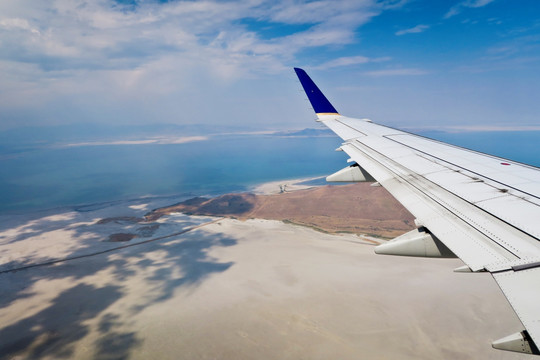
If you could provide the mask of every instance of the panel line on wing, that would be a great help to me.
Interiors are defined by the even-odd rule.
[[[535,197],[527,198],[527,193],[513,187],[509,185],[470,170],[467,168],[453,162],[441,159],[426,152],[393,139],[388,140],[417,152],[419,156],[429,161],[434,161],[429,158],[432,158],[442,163],[441,166],[448,164],[468,173],[474,174],[482,182],[477,185],[473,184],[469,184],[465,193],[465,190],[460,191],[460,184],[458,180],[452,181],[449,179],[458,175],[447,174],[451,178],[445,178],[438,175],[422,175],[423,177],[455,195],[459,198],[475,206],[479,209],[491,215],[510,226],[538,241],[540,240],[540,223],[533,221],[540,213],[540,205],[534,201]],[[497,191],[501,191],[501,195],[487,197],[489,194],[483,186],[491,187]],[[520,214],[511,210],[519,205],[524,212]],[[503,202],[508,206],[494,206]],[[459,172],[463,176],[470,176],[463,172]],[[503,186],[503,190],[494,185]],[[513,189],[511,191],[505,190],[507,188]],[[411,164],[417,166],[417,164]]]
[[[420,152],[428,156],[452,165],[490,180],[499,184],[513,189],[522,193],[530,196],[540,200],[540,196],[536,195],[500,181],[485,175],[486,174],[479,173],[467,168],[463,167],[463,166],[444,159],[412,146],[405,143],[397,140],[391,136],[384,135],[384,137],[392,141],[402,145],[413,150]],[[499,161],[506,160],[502,158],[491,156],[490,157]],[[464,149],[456,147],[458,149],[475,153],[477,152],[468,149]],[[447,145],[447,144],[441,143]]]
[[[319,118],[322,123],[333,131],[341,137],[346,140],[351,140],[357,138],[361,136],[367,136],[367,134],[339,120],[339,118],[333,116],[327,119],[321,115]]]
[[[368,135],[363,132],[349,125],[344,122],[337,119],[334,120],[337,122],[338,122],[343,125],[353,130],[362,134],[362,135],[366,136]]]
[[[471,153],[484,157],[488,157],[494,159],[501,160],[505,161],[510,159],[505,159],[494,155],[471,149],[464,147],[459,146],[448,143],[417,134],[410,132],[393,128],[389,126],[378,125],[385,128],[396,130],[400,133],[396,134],[392,134],[382,135],[387,137],[408,136],[414,137],[424,141],[428,141],[434,143],[461,151],[465,151]],[[539,167],[517,161],[511,159],[511,162],[515,164],[526,168],[532,170],[536,171],[540,170]]]
[[[487,263],[508,261],[519,257],[489,238],[480,231],[461,219],[458,215],[437,202],[424,191],[415,186],[398,174],[381,164],[381,159],[375,159],[370,155],[354,146],[353,149],[362,153],[366,161],[358,161],[358,155],[354,157],[364,168],[383,184],[386,189],[409,209],[429,229],[431,225],[438,224],[443,225],[436,234],[445,244],[474,270],[483,269]],[[464,228],[456,227],[457,223],[452,218],[459,219]],[[390,172],[384,176],[381,171]],[[404,186],[410,187],[406,193]],[[464,243],[469,251],[464,251]],[[494,244],[501,251],[496,251]],[[397,182],[397,187],[391,184]],[[410,196],[417,193],[416,197]],[[477,246],[475,251],[473,244]],[[476,230],[471,233],[471,229]]]
[[[438,184],[434,183],[427,179],[411,174],[406,171],[396,171],[396,168],[402,168],[401,164],[396,163],[391,159],[380,153],[376,150],[361,142],[361,144],[394,164],[389,165],[383,165],[390,169],[395,176],[397,176],[410,186],[416,189],[426,197],[430,199],[458,218],[484,237],[519,259],[525,255],[518,255],[517,252],[519,252],[514,246],[495,234],[480,223],[469,216],[467,211],[459,210],[435,194],[432,190],[428,191],[424,190],[417,185],[427,181],[441,190],[450,195],[462,200],[462,206],[471,206],[478,207],[454,194],[450,193]],[[520,230],[500,219],[503,222],[519,232],[524,234],[528,234]],[[483,214],[497,218],[496,216],[482,209]],[[406,177],[415,177],[414,182],[407,180]],[[381,159],[376,160],[376,162],[383,163]],[[513,234],[512,238],[518,234]],[[536,247],[534,250],[538,250]]]
[[[515,250],[516,250],[512,245],[498,236],[494,235],[490,230],[473,220],[467,215],[460,212],[461,216],[452,211],[448,206],[452,206],[447,201],[443,200],[438,196],[434,199],[435,194],[432,196],[423,190],[417,187],[415,184],[408,181],[402,177],[403,180],[407,182],[412,186],[423,192],[427,196],[438,202],[443,207],[443,203],[447,204],[446,208],[460,218],[466,217],[475,224],[474,225],[467,221],[471,226],[478,226],[482,228],[485,235],[493,241],[504,247],[498,242],[500,241]],[[416,179],[415,183],[419,183],[423,181],[427,181],[446,192],[462,200],[463,202],[480,210],[484,213],[494,217],[504,223],[521,233],[525,234],[537,241],[539,240],[537,237],[521,229],[490,212],[489,212],[475,204],[468,201],[456,193],[450,192],[439,184],[432,181],[420,175]],[[361,144],[364,145],[390,161],[393,162],[395,167],[405,168],[400,164],[382,154],[377,150],[364,143]],[[405,171],[405,176],[412,176],[416,175]],[[489,237],[486,233],[493,235]],[[495,236],[499,241],[498,241],[492,236]],[[396,176],[400,174],[395,172]]]

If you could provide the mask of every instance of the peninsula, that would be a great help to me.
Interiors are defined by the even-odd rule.
[[[417,259],[374,255],[373,244],[411,229],[413,218],[382,189],[365,184],[311,187],[300,182],[282,181],[256,188],[252,193],[230,194],[214,198],[172,199],[144,199],[28,214],[0,216],[0,359],[264,359],[434,359],[468,359],[473,352],[478,358],[502,359],[505,355],[486,346],[491,339],[488,334],[505,334],[509,325],[519,329],[519,321],[509,310],[492,278],[476,274],[465,276],[451,272],[462,263],[455,259]],[[477,298],[479,288],[490,302]]]
[[[248,193],[228,194],[213,198],[196,197],[179,203],[175,205],[161,208],[155,210],[145,216],[147,221],[153,221],[165,215],[177,212],[193,215],[215,216],[233,218],[243,220],[257,218],[272,220],[278,220],[311,227],[317,230],[333,233],[347,232],[385,238],[392,238],[412,229],[414,225],[414,217],[382,187],[373,187],[368,183],[334,186],[327,185],[288,192],[284,191],[277,194],[258,194]]]

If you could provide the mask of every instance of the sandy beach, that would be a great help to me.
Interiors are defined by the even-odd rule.
[[[521,325],[489,274],[456,274],[451,270],[463,264],[458,260],[418,259],[374,255],[372,243],[355,234],[329,234],[275,220],[251,219],[243,220],[170,213],[149,224],[140,220],[148,211],[168,204],[142,201],[136,203],[103,207],[88,211],[68,211],[29,217],[9,215],[0,217],[0,359],[329,359],[519,359],[528,356],[493,350],[489,342],[522,329]],[[137,234],[129,241],[111,241],[111,234]],[[51,265],[33,266],[53,261]]]

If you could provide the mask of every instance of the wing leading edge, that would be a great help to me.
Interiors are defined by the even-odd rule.
[[[376,181],[387,190],[415,216],[418,228],[376,248],[376,254],[440,257],[457,256],[467,265],[455,271],[490,272],[511,304],[526,330],[494,342],[494,348],[540,355],[536,344],[540,343],[540,293],[540,169],[509,160],[473,151],[373,123],[369,120],[349,118],[339,114],[303,69],[294,68],[319,120],[344,140],[340,148],[349,155],[355,166],[346,168],[328,178],[333,181]]]

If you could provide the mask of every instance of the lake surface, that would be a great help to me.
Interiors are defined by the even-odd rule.
[[[340,145],[340,139],[333,137],[321,137],[303,138],[268,136],[218,136],[208,140],[179,144],[167,144],[82,146],[66,148],[48,148],[24,152],[4,157],[0,161],[0,212],[17,212],[21,210],[49,208],[135,198],[145,196],[190,195],[203,195],[247,190],[250,186],[267,181],[323,175],[337,170],[345,165],[346,155],[332,151]]]
[[[179,144],[111,145],[63,147],[47,147],[35,150],[15,152],[0,147],[0,213],[10,213],[138,198],[145,196],[210,195],[236,191],[244,191],[259,183],[277,180],[327,175],[346,166],[346,153],[333,151],[343,142],[338,137],[295,137],[264,135],[235,135],[231,136],[213,136],[207,140]],[[540,132],[522,132],[452,133],[426,132],[422,135],[540,167],[539,145],[540,141]]]

